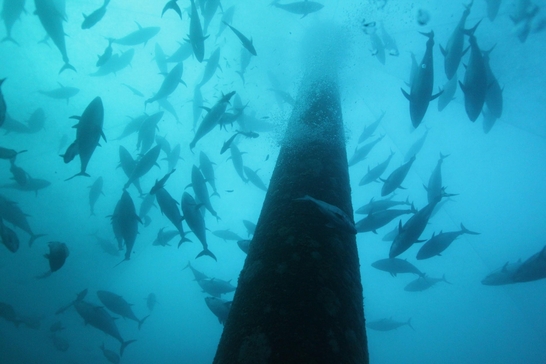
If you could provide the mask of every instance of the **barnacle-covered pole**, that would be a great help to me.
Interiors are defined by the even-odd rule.
[[[336,72],[324,72],[328,65],[320,64],[321,71],[310,72],[304,77],[298,99],[287,129],[248,255],[241,273],[229,316],[214,359],[215,364],[250,363],[369,363],[363,309],[363,298],[355,235],[337,228],[329,227],[329,219],[310,201],[294,200],[307,195],[338,207],[353,219],[344,132]]]

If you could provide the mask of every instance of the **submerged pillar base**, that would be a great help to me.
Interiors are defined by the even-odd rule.
[[[331,79],[321,80],[314,79],[303,86],[285,136],[248,255],[241,273],[229,316],[214,360],[216,364],[253,363],[309,364],[314,363],[369,363],[363,309],[363,298],[355,236],[326,226],[328,222],[312,202],[293,200],[308,195],[336,206],[353,216],[341,109],[336,81]]]

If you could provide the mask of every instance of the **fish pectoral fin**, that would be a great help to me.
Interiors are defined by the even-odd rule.
[[[439,45],[441,52],[444,57],[448,54],[447,53],[446,49],[441,46],[443,45]]]
[[[443,90],[441,90],[436,94],[431,96],[430,101],[431,101],[439,97],[443,92]]]
[[[412,100],[410,94],[408,94],[405,90],[401,88],[401,90],[404,96],[410,101]]]
[[[467,90],[466,86],[460,81],[459,80],[459,84],[461,88],[461,90],[464,91],[462,92],[466,94]]]

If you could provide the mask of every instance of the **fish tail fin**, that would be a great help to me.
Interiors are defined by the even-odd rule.
[[[184,236],[184,237],[181,238],[178,244],[178,248],[185,242],[192,242],[192,241]]]
[[[471,231],[469,230],[461,223],[461,231],[464,233],[474,235],[478,235],[481,233]]]
[[[215,191],[211,194],[211,198],[213,196],[218,196],[220,199],[220,196],[217,191]]]
[[[13,43],[18,46],[19,46],[19,43],[10,36],[12,35],[7,35],[9,36],[4,37],[1,42],[8,42],[8,41]]]
[[[122,260],[114,266],[114,268],[118,266],[124,262],[130,260],[126,258],[125,258]]]
[[[474,33],[481,22],[481,19],[475,26],[469,29],[464,29],[464,33],[468,36],[474,36]]]
[[[140,330],[142,325],[144,322],[150,315],[148,315],[146,316],[140,320],[138,322],[138,329]]]
[[[409,318],[407,322],[407,324],[411,329],[412,327],[412,330],[416,331],[412,325],[411,324],[411,318]]]
[[[129,341],[124,341],[121,343],[120,352],[120,356],[122,356],[125,349],[128,345],[136,341],[137,340],[127,340]]]
[[[41,237],[46,236],[46,234],[34,234],[32,235],[31,236],[29,242],[29,247],[31,247],[35,240]]]
[[[75,72],[77,72],[76,68],[73,66],[72,66],[67,60],[61,69],[60,68],[59,74],[60,74],[64,71],[68,69],[73,70]]]
[[[429,38],[429,39],[433,39],[434,37],[434,33],[432,30],[429,32],[418,32],[421,34]]]
[[[42,274],[35,277],[37,279],[43,279],[48,277],[51,276],[52,273],[51,270],[48,271]]]
[[[215,255],[207,248],[206,248],[196,256],[196,259],[200,257],[205,255],[209,256],[215,260],[216,262],[217,260],[217,259]]]
[[[87,173],[85,172],[82,172],[78,173],[74,175],[73,176],[66,179],[64,180],[67,181],[68,181],[78,176],[84,176],[89,177],[91,176]]]

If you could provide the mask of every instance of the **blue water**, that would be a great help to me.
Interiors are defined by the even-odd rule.
[[[406,325],[390,332],[367,331],[371,363],[546,363],[545,280],[497,287],[481,285],[482,278],[508,261],[524,260],[544,247],[546,127],[546,112],[544,59],[546,32],[541,32],[542,13],[536,15],[529,37],[522,43],[510,17],[517,1],[504,0],[494,22],[486,17],[486,1],[475,0],[466,26],[482,21],[475,34],[482,50],[496,46],[490,56],[490,65],[503,90],[504,112],[487,135],[483,130],[481,115],[475,123],[468,120],[460,87],[445,110],[438,112],[437,100],[432,101],[420,127],[411,127],[408,103],[400,91],[409,79],[412,51],[420,62],[427,39],[417,32],[434,30],[434,92],[446,82],[439,45],[445,46],[464,9],[460,1],[321,1],[325,8],[304,18],[269,5],[267,1],[222,1],[223,10],[236,6],[231,24],[252,40],[257,52],[244,72],[245,84],[240,76],[241,43],[229,28],[216,38],[220,24],[221,10],[212,19],[205,42],[205,62],[199,63],[192,54],[184,61],[183,82],[168,98],[180,121],[167,111],[159,123],[157,134],[166,138],[173,147],[180,142],[182,159],[165,187],[178,202],[191,180],[191,166],[199,164],[199,151],[205,151],[214,164],[219,196],[210,199],[221,220],[205,214],[209,247],[219,259],[194,258],[203,249],[194,235],[177,250],[177,238],[165,247],[151,245],[160,227],[173,228],[157,207],[150,210],[151,225],[140,225],[131,260],[114,267],[122,258],[103,253],[93,234],[115,241],[110,219],[127,178],[118,166],[118,147],[122,145],[136,158],[137,133],[116,141],[131,117],[160,110],[157,103],[143,104],[158,91],[163,78],[154,59],[157,43],[168,57],[176,51],[189,32],[189,1],[179,1],[183,20],[171,9],[162,16],[163,1],[110,1],[104,18],[89,30],[81,30],[82,15],[101,7],[102,0],[67,1],[64,28],[68,58],[77,71],[59,71],[65,62],[52,40],[41,42],[46,33],[35,13],[34,1],[28,1],[11,34],[19,45],[9,42],[0,43],[0,78],[7,78],[2,87],[9,117],[24,123],[38,107],[46,114],[45,129],[33,134],[8,133],[0,136],[0,147],[29,151],[18,155],[15,162],[31,176],[52,182],[36,194],[3,188],[0,194],[18,203],[35,234],[47,234],[28,247],[29,234],[15,228],[22,245],[16,253],[0,248],[0,302],[11,304],[19,315],[39,318],[39,329],[0,320],[0,363],[106,363],[100,345],[117,352],[120,342],[85,323],[73,308],[58,316],[54,312],[74,299],[79,291],[88,288],[87,301],[99,305],[96,290],[109,290],[126,298],[138,318],[151,314],[139,331],[135,322],[121,318],[115,321],[124,340],[138,340],[127,347],[122,363],[211,363],[223,328],[206,305],[203,293],[188,269],[182,270],[188,261],[207,275],[235,282],[246,257],[234,241],[224,241],[211,233],[225,228],[247,238],[242,219],[257,222],[265,192],[239,178],[227,153],[220,155],[221,146],[240,126],[216,128],[198,142],[193,154],[188,146],[193,137],[193,88],[200,80],[209,55],[220,46],[220,67],[201,89],[205,107],[212,107],[224,92],[236,91],[246,115],[260,121],[259,138],[238,140],[244,163],[268,183],[292,106],[277,101],[271,88],[279,87],[295,99],[306,63],[303,40],[321,45],[321,38],[308,35],[309,29],[332,27],[341,32],[347,48],[338,64],[339,83],[349,158],[354,152],[362,129],[387,111],[373,138],[386,135],[364,161],[350,168],[354,209],[380,196],[381,183],[357,186],[367,169],[383,161],[392,150],[395,154],[384,177],[403,163],[405,152],[429,128],[427,139],[395,199],[413,201],[417,209],[427,205],[424,187],[441,153],[450,155],[442,165],[443,182],[449,192],[458,194],[442,206],[420,237],[427,240],[434,232],[459,230],[460,223],[481,235],[463,235],[440,256],[416,262],[417,246],[400,255],[434,278],[445,274],[452,286],[441,282],[425,292],[407,292],[402,288],[416,277],[408,274],[395,277],[371,267],[371,262],[388,257],[390,243],[380,239],[398,224],[397,219],[377,232],[357,234],[366,319],[392,318],[401,322],[410,319],[415,331]],[[79,115],[97,95],[104,103],[104,133],[108,141],[96,149],[86,171],[92,176],[63,181],[80,171],[79,158],[66,165],[59,156],[77,136],[71,115]],[[108,44],[107,38],[120,38],[138,29],[137,22],[143,27],[160,26],[160,32],[145,44],[130,46],[113,44],[114,55],[134,49],[131,65],[113,74],[92,77],[97,59]],[[398,44],[399,56],[387,55],[383,66],[373,54],[369,37],[362,29],[362,22],[382,24]],[[48,270],[48,241],[63,241],[71,251],[63,267],[46,279],[34,278]],[[96,216],[89,216],[88,187],[101,175],[104,180],[103,194],[95,205]],[[52,99],[38,92],[51,90],[61,85],[81,89],[70,101]],[[169,170],[164,160],[140,180],[145,193]],[[60,319],[65,329],[58,334],[69,342],[69,349],[63,353],[54,347],[49,325]],[[9,161],[0,159],[0,184],[10,183]],[[153,291],[158,303],[150,314],[145,299]],[[133,185],[127,189],[139,210],[141,199]],[[422,27],[416,19],[420,9],[431,17]],[[138,89],[145,97],[135,96],[123,83]],[[464,66],[458,67],[459,80],[464,78]],[[542,8],[546,2],[534,0]],[[271,74],[279,84],[272,85]]]

